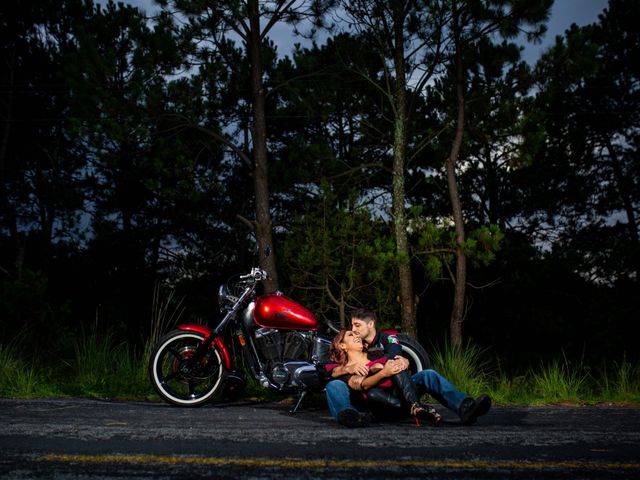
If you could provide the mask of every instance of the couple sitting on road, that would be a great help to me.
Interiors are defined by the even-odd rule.
[[[434,407],[420,402],[421,394],[428,393],[443,405],[458,414],[463,425],[473,425],[478,417],[487,413],[491,406],[490,398],[486,394],[474,399],[460,392],[436,371],[429,369],[418,372],[412,376],[407,369],[409,365],[408,360],[402,357],[402,348],[396,336],[376,331],[376,317],[374,312],[360,308],[351,315],[352,330],[341,330],[333,340],[331,348],[332,359],[337,365],[331,371],[332,380],[326,385],[326,393],[329,409],[339,424],[349,427],[364,427],[369,425],[372,417],[399,418],[409,414],[415,418],[417,425],[421,420],[435,426],[442,426],[442,417]]]

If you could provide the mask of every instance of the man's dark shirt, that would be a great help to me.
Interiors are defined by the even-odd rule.
[[[402,355],[402,348],[396,336],[391,334],[387,334],[383,332],[377,332],[377,333],[373,341],[367,345],[367,355],[370,360],[374,360],[385,356],[391,359]]]

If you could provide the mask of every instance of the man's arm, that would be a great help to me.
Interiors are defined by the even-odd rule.
[[[381,341],[386,355],[391,363],[400,367],[394,371],[398,372],[409,368],[409,360],[402,356],[403,352],[402,347],[398,339],[395,335],[381,335]]]
[[[331,375],[333,378],[337,378],[347,374],[357,375],[365,377],[369,374],[369,368],[364,364],[356,364],[358,365],[342,366],[337,366],[332,370]]]
[[[384,349],[385,355],[390,359],[394,359],[399,356],[402,356],[402,347],[396,335],[381,334],[380,341]]]
[[[363,390],[367,390],[375,386],[383,380],[395,374],[393,367],[393,365],[387,362],[384,367],[376,371],[373,375],[365,377],[357,376],[352,376],[349,380],[349,386],[353,389],[358,391]]]
[[[396,356],[396,357],[388,361],[394,363],[399,366],[399,371],[403,370],[408,369],[410,363],[408,359],[404,357],[400,356]]]

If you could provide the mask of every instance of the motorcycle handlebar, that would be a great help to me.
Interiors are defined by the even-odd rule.
[[[242,280],[247,280],[251,279],[255,281],[265,280],[268,276],[267,272],[259,268],[252,268],[251,272],[249,274],[245,275],[241,275],[240,278]]]

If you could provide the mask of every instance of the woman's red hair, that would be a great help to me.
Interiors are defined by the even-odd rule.
[[[340,344],[344,341],[344,337],[349,330],[347,329],[342,329],[337,333],[332,342],[330,349],[330,356],[331,360],[337,363],[342,366],[347,365],[348,359],[346,352],[340,348]]]

